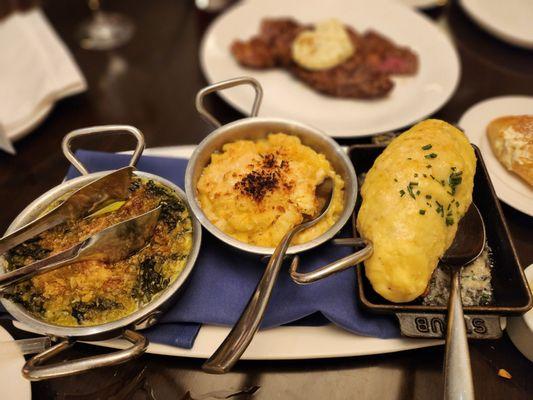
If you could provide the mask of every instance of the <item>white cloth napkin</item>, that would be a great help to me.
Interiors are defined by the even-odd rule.
[[[58,99],[84,91],[86,87],[86,81],[68,50],[39,9],[23,13],[16,13],[4,20],[0,21],[0,148],[14,154],[14,150],[11,142],[20,137],[33,128],[40,120],[44,118]]]

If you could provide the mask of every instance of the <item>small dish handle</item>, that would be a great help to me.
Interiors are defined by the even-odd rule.
[[[131,347],[107,354],[82,358],[77,360],[69,360],[47,365],[41,365],[46,361],[73,346],[76,341],[64,340],[28,360],[23,367],[22,374],[25,378],[31,381],[36,381],[67,376],[78,374],[92,369],[124,363],[139,356],[145,352],[148,346],[148,339],[142,335],[132,330],[125,330],[121,336],[132,344]]]
[[[71,143],[74,138],[95,135],[108,132],[125,133],[132,135],[136,140],[138,142],[128,165],[134,167],[138,161],[145,147],[145,141],[144,136],[140,130],[132,126],[126,125],[103,125],[101,126],[97,126],[78,129],[70,132],[63,138],[62,145],[62,149],[65,156],[78,171],[83,175],[87,175],[90,173],[87,169],[75,156],[71,148]]]
[[[198,112],[205,120],[216,128],[223,126],[206,108],[204,104],[204,100],[207,95],[218,91],[246,84],[252,86],[255,91],[255,96],[250,115],[255,118],[258,114],[263,95],[263,90],[259,82],[255,79],[251,77],[238,77],[213,84],[202,89],[197,93],[195,105]]]
[[[298,272],[299,260],[299,256],[295,256],[292,261],[290,267],[290,276],[293,281],[298,284],[303,285],[312,283],[353,266],[369,258],[373,252],[373,247],[371,242],[361,238],[350,238],[346,239],[338,239],[334,240],[334,244],[348,246],[352,246],[365,245],[362,249],[354,253],[308,273],[304,273]]]

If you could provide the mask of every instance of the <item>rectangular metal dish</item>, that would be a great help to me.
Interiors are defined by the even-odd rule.
[[[483,217],[486,227],[488,244],[492,251],[493,264],[492,283],[494,291],[494,304],[483,306],[465,306],[464,311],[470,336],[482,338],[491,338],[500,336],[498,316],[523,314],[533,306],[531,293],[521,267],[497,197],[494,191],[479,149],[474,145],[477,161],[473,198]],[[444,317],[447,309],[443,306],[428,306],[421,304],[420,300],[402,304],[393,303],[385,299],[375,292],[364,273],[364,266],[360,265],[357,270],[359,302],[368,310],[379,313],[394,313],[398,318],[404,335],[418,337],[441,337],[444,329]],[[358,175],[368,171],[385,147],[378,145],[355,145],[349,148],[349,154]],[[355,221],[361,201],[359,193],[354,215],[354,232],[356,232]]]

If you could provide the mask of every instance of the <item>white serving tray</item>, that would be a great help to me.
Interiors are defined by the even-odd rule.
[[[427,339],[409,339],[405,338],[389,339],[381,339],[356,335],[332,324],[318,327],[298,326],[286,326],[263,330],[257,333],[242,358],[248,360],[286,360],[327,358],[359,356],[396,352],[439,345],[443,344],[443,340]],[[230,331],[230,327],[203,325],[200,330],[192,349],[186,349],[155,343],[150,343],[147,353],[156,354],[194,358],[208,358],[214,352]],[[153,148],[145,150],[144,155],[171,157],[189,158],[195,145]],[[125,341],[117,339],[104,341],[90,342],[90,344],[113,348],[123,348],[128,345]],[[14,320],[15,327],[23,330],[32,331],[29,327]]]

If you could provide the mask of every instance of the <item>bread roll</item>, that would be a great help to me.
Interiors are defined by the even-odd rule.
[[[487,133],[491,147],[498,160],[503,164],[506,169],[513,172],[522,178],[526,182],[533,187],[533,116],[525,115],[519,116],[506,116],[495,119],[487,126]]]
[[[361,236],[371,241],[374,247],[373,255],[365,262],[365,272],[375,291],[392,302],[410,302],[425,292],[433,272],[442,256],[451,244],[456,234],[458,222],[472,202],[473,181],[476,165],[476,158],[472,147],[463,132],[441,120],[426,120],[416,125],[393,140],[378,158],[367,174],[361,189],[362,203],[357,220],[357,227]]]

